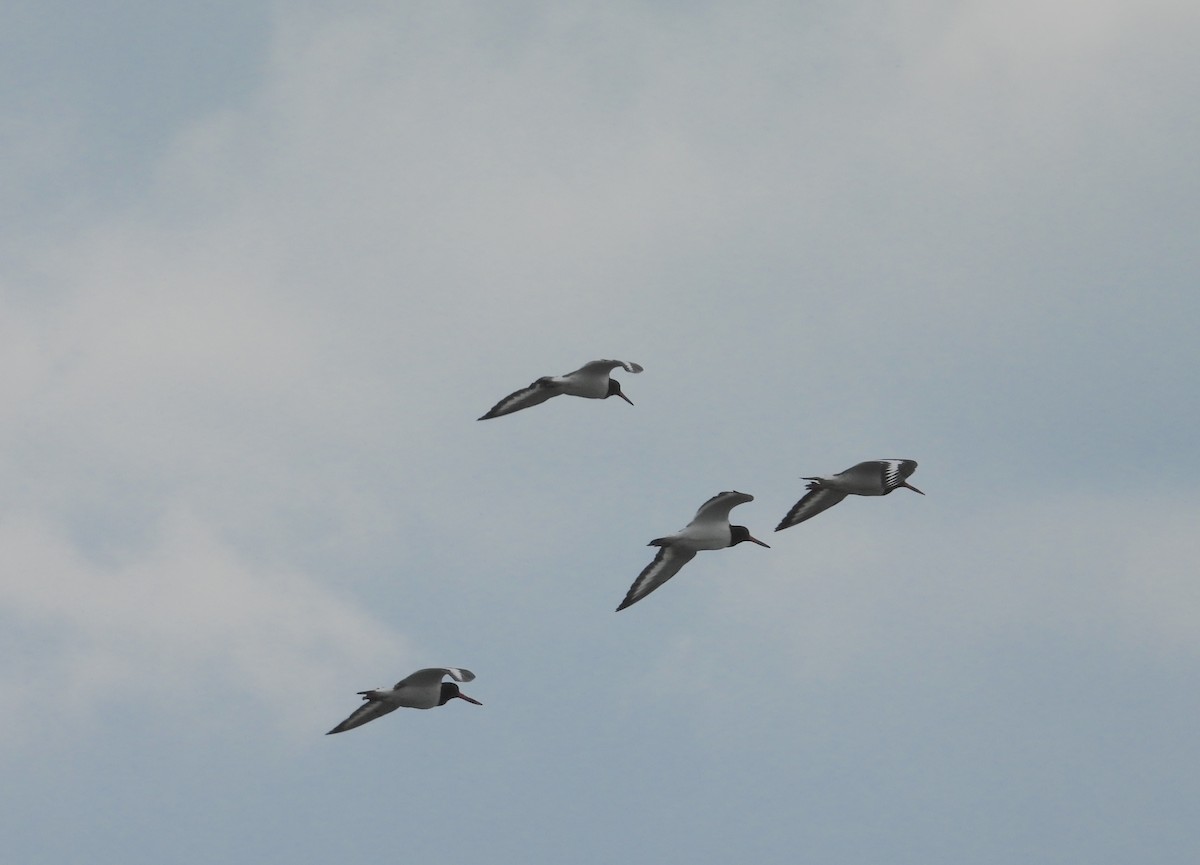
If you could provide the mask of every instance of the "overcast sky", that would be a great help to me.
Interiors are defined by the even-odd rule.
[[[1188,863],[1200,858],[1200,500],[1196,497],[1200,296],[1200,7],[1187,0],[932,0],[928,2],[186,3],[9,0],[0,16],[0,817],[7,859],[24,863],[614,863]],[[628,611],[612,612],[654,551],[645,542],[682,527],[709,496],[733,488],[756,496],[733,515],[769,544],[702,553],[673,580]],[[912,482],[928,494],[852,499],[787,532],[771,532],[813,476],[885,456],[919,460]],[[323,735],[357,705],[355,692],[446,664],[473,669],[472,704],[399,712],[337,737]],[[610,356],[646,367],[617,377],[635,404],[563,398],[482,424],[474,418],[532,379]]]

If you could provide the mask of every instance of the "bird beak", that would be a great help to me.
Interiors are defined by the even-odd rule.
[[[926,495],[922,491],[911,485],[906,482],[903,482],[902,486],[922,495]]]
[[[621,398],[631,405],[635,405],[622,391],[617,391],[615,395],[619,396]]]
[[[748,540],[766,548],[770,548],[769,545],[757,539],[752,536],[748,536],[747,539]]]
[[[470,697],[461,692],[459,692],[456,697],[476,705],[484,705],[479,701]]]

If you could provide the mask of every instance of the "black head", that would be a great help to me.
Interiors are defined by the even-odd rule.
[[[745,526],[731,525],[731,541],[729,545],[731,547],[743,542],[749,541],[769,549],[769,545],[753,537]]]
[[[630,404],[633,405],[632,401],[622,392],[619,382],[615,379],[609,378],[608,392],[605,397],[606,399],[613,396],[618,396]]]
[[[444,705],[451,699],[458,698],[478,705],[482,705],[480,702],[462,693],[457,684],[452,682],[445,682],[441,684],[440,698],[438,705]]]

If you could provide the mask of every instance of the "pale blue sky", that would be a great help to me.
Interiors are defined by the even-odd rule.
[[[0,218],[0,769],[5,846],[14,862],[310,863],[391,859],[435,862],[1195,863],[1199,852],[1200,753],[1193,723],[1200,710],[1200,505],[1195,494],[1200,119],[1199,10],[1182,1],[916,3],[342,4],[8,4],[0,28]],[[702,554],[660,591],[618,615],[612,611],[654,551],[645,542],[683,526],[707,497],[727,488],[755,494],[734,516],[770,544]],[[880,456],[918,459],[917,495],[851,500],[797,528],[771,533],[811,476]],[[322,735],[355,707],[355,692],[442,664],[473,669],[475,705],[398,712],[342,736]],[[618,375],[635,404],[562,399],[484,424],[474,419],[512,389],[603,356],[640,362],[644,375]]]

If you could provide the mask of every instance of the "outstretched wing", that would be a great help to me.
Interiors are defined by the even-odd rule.
[[[847,494],[827,488],[816,487],[795,504],[775,529],[779,531],[804,521],[832,507],[843,500]]]
[[[898,487],[911,476],[917,467],[917,461],[909,459],[887,459],[878,461],[882,465],[882,481],[885,490],[892,490]]]
[[[516,391],[502,399],[478,420],[489,419],[505,415],[540,404],[559,394],[562,389],[550,381],[548,376],[535,381],[528,386]]]
[[[581,372],[586,374],[609,373],[618,366],[622,367],[625,371],[636,374],[643,372],[643,367],[637,363],[608,359],[602,359],[589,362],[575,372]]]
[[[397,709],[399,705],[364,696],[365,702],[361,705],[346,719],[325,735],[329,735],[343,732],[365,724]]]
[[[620,611],[642,599],[673,577],[682,567],[696,555],[695,550],[673,546],[662,546],[652,563],[647,566],[634,581],[623,601],[615,610]]]
[[[709,522],[728,522],[732,507],[755,500],[752,495],[734,491],[724,491],[707,500],[698,510],[691,524]]]
[[[424,668],[413,673],[396,683],[393,690],[399,690],[403,688],[430,688],[440,683],[445,676],[449,676],[457,682],[469,682],[474,680],[475,676],[471,671],[461,668]]]
[[[869,495],[885,494],[901,485],[917,468],[916,461],[908,459],[881,459],[861,462],[839,473],[835,476],[850,484],[852,490],[859,488]]]

